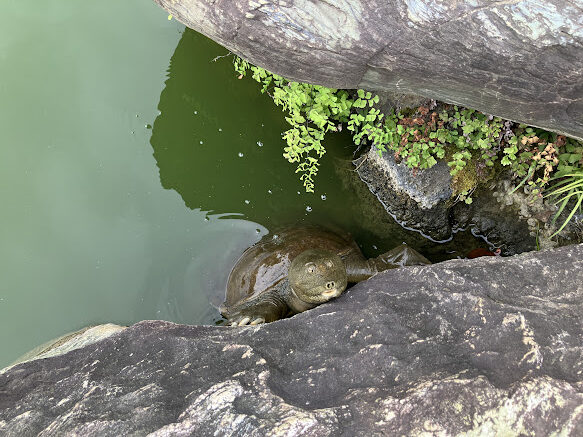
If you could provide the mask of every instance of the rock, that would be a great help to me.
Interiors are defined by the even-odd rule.
[[[385,272],[355,286],[334,301],[288,319],[261,326],[240,328],[178,325],[159,321],[140,322],[103,340],[61,355],[19,364],[0,374],[0,432],[3,436],[54,435],[118,436],[123,435],[311,435],[414,435],[423,434],[518,435],[583,434],[583,354],[581,314],[583,309],[583,244],[507,258],[493,257],[450,261],[435,265],[410,267]]]
[[[404,227],[416,230],[436,241],[441,241],[449,239],[451,235],[451,227],[448,216],[448,211],[452,194],[451,183],[451,178],[447,164],[441,161],[430,169],[414,171],[407,167],[405,163],[397,163],[391,153],[383,153],[381,156],[375,148],[371,148],[364,157],[355,162],[357,173],[389,213]]]
[[[109,323],[107,324],[86,327],[80,330],[66,334],[43,344],[37,347],[20,357],[7,367],[0,371],[2,372],[17,364],[30,361],[64,354],[72,350],[78,349],[106,338],[113,334],[127,328],[125,327]]]
[[[289,0],[285,2],[266,0],[251,2],[238,0],[211,2],[200,0],[154,0],[177,19],[258,65],[294,80],[324,85],[335,88],[383,90],[422,96],[475,109],[507,119],[541,127],[583,140],[583,88],[581,78],[583,67],[583,4],[578,0],[524,0],[516,3],[487,0],[453,2],[442,0],[382,0],[356,1],[338,0],[323,2]]]
[[[360,178],[352,161],[336,159],[335,164],[336,175],[342,184],[343,190],[352,194],[359,202],[346,205],[347,212],[359,216],[359,227],[365,231],[358,240],[369,243],[365,247],[370,251],[370,243],[374,244],[373,249],[378,246],[388,247],[398,241],[406,244],[422,253],[434,263],[440,262],[459,257],[465,257],[468,252],[480,247],[489,247],[483,238],[475,236],[470,229],[464,230],[458,229],[452,235],[450,240],[437,244],[419,232],[410,232],[410,228],[404,229],[394,215],[389,214],[376,195],[371,192],[368,187]],[[374,256],[376,252],[368,254]],[[361,211],[366,211],[365,215]]]
[[[473,201],[469,204],[456,199],[448,166],[443,160],[429,170],[412,170],[403,163],[396,163],[393,153],[385,152],[380,156],[375,148],[371,148],[366,154],[354,161],[355,171],[377,200],[368,201],[367,211],[374,211],[377,217],[374,227],[383,227],[385,221],[394,220],[406,228],[414,230],[434,241],[447,242],[462,229],[471,231],[474,236],[482,238],[491,247],[500,248],[504,255],[511,255],[541,248],[545,249],[557,246],[583,242],[583,229],[581,217],[575,215],[558,237],[553,236],[572,210],[567,207],[554,224],[551,220],[558,208],[548,199],[530,194],[529,188],[517,190],[509,172],[502,172],[497,179],[481,184],[471,195]],[[454,247],[444,249],[464,252],[458,238]],[[421,241],[410,241],[411,245],[423,250],[425,244]],[[378,207],[375,203],[383,206],[386,217],[379,219]],[[366,200],[363,190],[359,190],[359,198]]]
[[[509,222],[507,228],[511,232],[520,226],[520,232],[515,232],[514,238],[507,239],[517,242],[520,238],[525,242],[530,240],[530,247],[534,248],[536,243],[542,249],[583,242],[583,220],[575,214],[558,236],[554,235],[570,214],[571,208],[567,207],[553,224],[553,219],[558,209],[553,199],[543,196],[533,196],[528,186],[520,189],[515,189],[516,184],[507,176],[502,178],[487,192],[482,193],[483,201],[489,203],[489,214],[494,217],[497,211],[504,211],[497,217],[509,215],[509,211],[515,211],[510,216],[514,218],[514,224]]]
[[[470,228],[473,234],[482,237],[492,245],[501,249],[504,254],[514,254],[532,250],[538,247],[544,249],[583,242],[583,229],[580,222],[575,215],[559,236],[553,236],[569,214],[571,209],[566,209],[554,224],[552,219],[558,208],[550,200],[540,196],[533,196],[528,189],[515,189],[515,182],[511,182],[509,174],[502,174],[499,180],[477,190],[472,196],[474,200],[470,205],[460,202],[452,207],[450,213],[455,227]]]
[[[500,202],[500,198],[507,198],[514,187],[508,179],[502,178],[501,180],[475,191],[472,195],[473,202],[469,205],[463,202],[458,202],[450,208],[450,215],[456,228],[469,228],[474,235],[481,237],[491,245],[502,250],[502,254],[509,255],[535,250],[536,246],[536,232],[532,232],[533,227],[528,224],[528,217],[522,216],[517,205]],[[522,202],[526,204],[528,200],[524,194],[515,193],[515,197],[520,198]]]

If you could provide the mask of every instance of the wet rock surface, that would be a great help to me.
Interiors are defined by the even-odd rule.
[[[452,230],[449,218],[449,211],[450,199],[453,193],[451,187],[451,179],[449,168],[445,162],[441,161],[430,169],[415,172],[407,167],[405,163],[397,163],[391,153],[384,152],[381,157],[375,148],[371,148],[364,156],[354,162],[358,174],[383,206],[401,225],[418,231],[436,241],[442,241],[450,238]]]
[[[363,182],[355,168],[355,162],[337,159],[335,163],[336,174],[341,182],[344,190],[349,191],[359,198],[359,204],[346,205],[355,214],[360,214],[359,224],[367,234],[372,236],[372,240],[376,242],[373,248],[378,250],[376,245],[388,247],[398,241],[410,246],[424,255],[434,263],[445,261],[458,257],[465,257],[467,253],[477,248],[488,248],[488,244],[481,238],[474,236],[470,230],[453,232],[451,240],[437,244],[420,232],[410,232],[411,228],[404,229],[394,214],[388,213],[376,194],[372,193],[367,184]],[[450,229],[449,222],[446,229]],[[371,257],[377,253],[370,253]],[[367,211],[363,215],[362,211]]]
[[[368,199],[367,213],[376,213],[375,222],[371,227],[374,233],[392,219],[401,225],[435,241],[450,242],[460,230],[467,230],[484,241],[492,249],[500,249],[503,255],[511,255],[533,250],[583,242],[583,223],[581,215],[575,215],[558,237],[554,235],[572,210],[567,207],[555,222],[553,218],[558,208],[550,199],[533,194],[521,187],[515,190],[516,183],[509,172],[499,173],[498,179],[482,183],[471,195],[472,201],[469,205],[455,196],[452,181],[447,164],[443,161],[426,170],[410,169],[403,162],[397,163],[391,152],[385,152],[380,156],[376,148],[371,147],[365,154],[353,161],[354,171],[340,174],[346,184],[357,190],[361,199]],[[407,242],[422,251],[426,243],[420,240]],[[464,245],[457,241],[453,251],[464,254],[472,248],[463,251]],[[373,196],[366,196],[365,190],[357,187],[363,182]]]
[[[241,328],[177,325],[159,321],[141,322],[100,341],[62,355],[22,363],[0,374],[0,434],[9,436],[48,435],[232,435],[332,435],[445,434],[468,433],[477,435],[522,434],[548,435],[552,430],[575,436],[583,434],[583,327],[580,319],[583,308],[583,244],[507,258],[485,258],[450,261],[436,265],[411,267],[385,272],[355,286],[337,300],[290,318],[262,326]]]
[[[470,205],[460,202],[452,206],[450,215],[455,226],[461,228],[469,228],[474,235],[481,237],[491,245],[501,250],[503,254],[513,254],[536,250],[536,231],[531,231],[527,219],[519,215],[517,207],[500,203],[497,196],[496,185],[492,183],[493,187],[485,187],[472,195],[473,201]]]
[[[335,88],[382,90],[418,95],[475,109],[507,119],[529,124],[583,139],[583,88],[580,81],[583,68],[583,4],[578,0],[525,0],[516,2],[488,0],[450,2],[442,0],[302,1],[265,1],[255,2],[235,0],[210,2],[202,0],[154,0],[177,19],[258,65],[294,80],[324,85]]]

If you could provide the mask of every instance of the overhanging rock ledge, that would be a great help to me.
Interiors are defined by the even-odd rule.
[[[532,0],[510,1],[486,0],[453,2],[445,0],[328,0],[266,0],[254,1],[232,0],[155,0],[175,18],[257,65],[294,80],[324,85],[335,88],[382,90],[418,95],[468,107],[511,120],[526,123],[583,140],[583,2],[579,0]]]

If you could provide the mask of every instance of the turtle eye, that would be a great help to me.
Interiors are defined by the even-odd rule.
[[[309,264],[307,264],[307,268],[306,269],[308,273],[314,273],[316,269],[315,270],[315,265],[311,263]]]

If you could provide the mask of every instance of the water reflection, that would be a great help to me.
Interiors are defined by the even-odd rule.
[[[260,94],[258,84],[248,78],[239,81],[232,69],[230,56],[217,58],[226,51],[210,40],[186,28],[171,59],[166,85],[160,96],[159,115],[154,122],[151,140],[163,187],[178,192],[188,208],[205,210],[210,214],[225,214],[259,223],[269,229],[302,222],[338,227],[351,232],[367,256],[375,256],[403,242],[410,244],[434,261],[455,257],[452,248],[460,243],[459,239],[446,247],[433,243],[416,233],[404,230],[380,208],[377,200],[356,177],[350,162],[353,150],[350,137],[346,133],[329,135],[325,143],[328,152],[322,160],[316,183],[316,193],[310,194],[304,192],[292,165],[282,158],[283,144],[281,133],[288,128],[282,113],[275,109],[270,97]]]
[[[226,50],[193,31],[186,29],[171,59],[166,85],[160,96],[159,108],[160,114],[154,122],[151,143],[160,173],[162,187],[177,191],[189,208],[206,210],[210,214],[226,214],[259,223],[269,229],[300,222],[327,224],[347,229],[356,234],[363,234],[362,216],[367,207],[352,187],[342,183],[338,175],[339,168],[347,169],[352,150],[350,136],[341,134],[331,135],[325,144],[328,151],[322,162],[316,183],[316,193],[305,193],[293,166],[282,159],[283,141],[280,134],[288,127],[284,119],[284,114],[277,110],[268,96],[260,94],[258,85],[250,79],[238,80],[232,69],[230,57],[212,61]],[[407,239],[400,227],[393,222],[387,226],[391,228],[391,235],[398,235],[397,240]]]
[[[151,142],[160,172],[160,179],[164,188],[176,190],[190,209],[200,208],[211,213],[237,213],[249,220],[270,224],[287,220],[305,208],[306,197],[295,194],[300,187],[292,166],[283,161],[281,133],[286,127],[282,115],[273,109],[273,104],[268,97],[260,94],[255,83],[248,80],[238,80],[230,66],[231,58],[212,61],[217,55],[225,53],[225,49],[190,30],[185,30],[170,63],[168,80],[160,98],[159,109],[161,113],[154,121]]]

